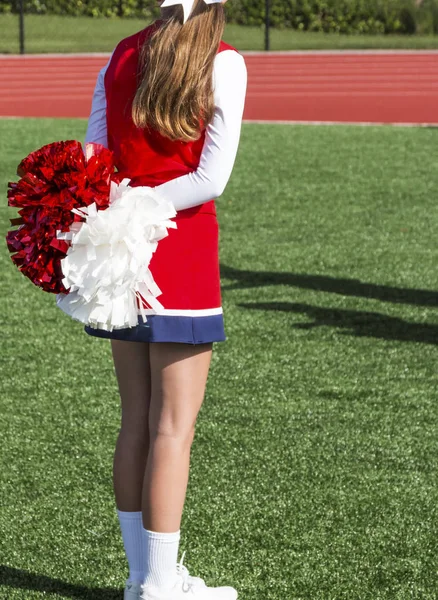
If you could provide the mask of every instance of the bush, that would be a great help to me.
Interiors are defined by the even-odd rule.
[[[417,32],[424,34],[438,34],[438,2],[435,0],[424,0],[418,9],[417,22]]]
[[[157,17],[160,13],[160,9],[155,0],[24,0],[25,9],[26,13],[41,14],[50,14],[76,16],[109,17],[120,16],[127,17],[150,16]],[[0,12],[18,12],[18,2],[0,0]]]
[[[417,32],[426,33],[438,33],[438,0],[425,0],[418,6],[415,0],[271,0],[271,26],[278,28],[288,28],[309,31],[333,32],[351,34],[355,33],[372,34],[390,33],[413,34]],[[24,0],[26,12],[30,13],[101,17],[143,17],[147,19],[155,19],[161,14],[156,0]],[[263,26],[265,19],[265,0],[233,0],[225,5],[228,22],[247,26]],[[15,0],[0,0],[0,12],[17,12],[17,4]]]

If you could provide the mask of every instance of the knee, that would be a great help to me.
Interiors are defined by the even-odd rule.
[[[155,425],[151,424],[149,428],[149,436],[151,446],[157,446],[168,449],[169,451],[182,452],[189,451],[192,445],[195,433],[195,425],[179,425],[170,422],[166,423],[162,422]]]
[[[147,419],[140,419],[124,418],[122,417],[121,421],[121,425],[119,431],[119,437],[126,438],[137,444],[148,443],[149,439],[149,434],[148,423]]]

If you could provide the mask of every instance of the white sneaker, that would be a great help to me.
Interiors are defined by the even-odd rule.
[[[124,593],[124,600],[140,600],[141,590],[141,583],[133,582],[135,583],[126,583]]]
[[[174,586],[170,589],[162,590],[154,586],[142,586],[142,591],[139,600],[187,600],[191,599],[196,600],[236,600],[238,595],[237,591],[234,588],[227,586],[213,588],[206,585],[204,580],[198,577],[191,576],[183,563],[185,552],[184,552],[180,561],[177,565],[177,580]]]

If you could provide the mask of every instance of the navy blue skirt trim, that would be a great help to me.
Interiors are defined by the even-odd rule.
[[[139,315],[139,323],[136,327],[115,330],[111,332],[93,328],[85,325],[84,331],[91,336],[110,339],[139,342],[176,342],[192,344],[226,341],[224,327],[223,314],[195,317],[185,316],[148,315],[145,324]]]

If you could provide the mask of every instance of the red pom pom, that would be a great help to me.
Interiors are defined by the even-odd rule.
[[[20,218],[11,219],[11,225],[19,225],[18,229],[9,231],[6,238],[12,260],[22,273],[43,290],[54,293],[68,293],[62,283],[61,259],[66,255],[69,243],[57,239],[56,231],[68,231],[71,224],[82,219],[73,213],[72,209],[90,205],[94,201],[99,209],[107,209],[109,201],[111,178],[114,172],[114,164],[113,153],[100,144],[87,144],[85,157],[80,141],[69,140],[51,143],[28,155],[18,166],[17,173],[21,178],[18,182],[8,184],[8,206],[19,208]]]

